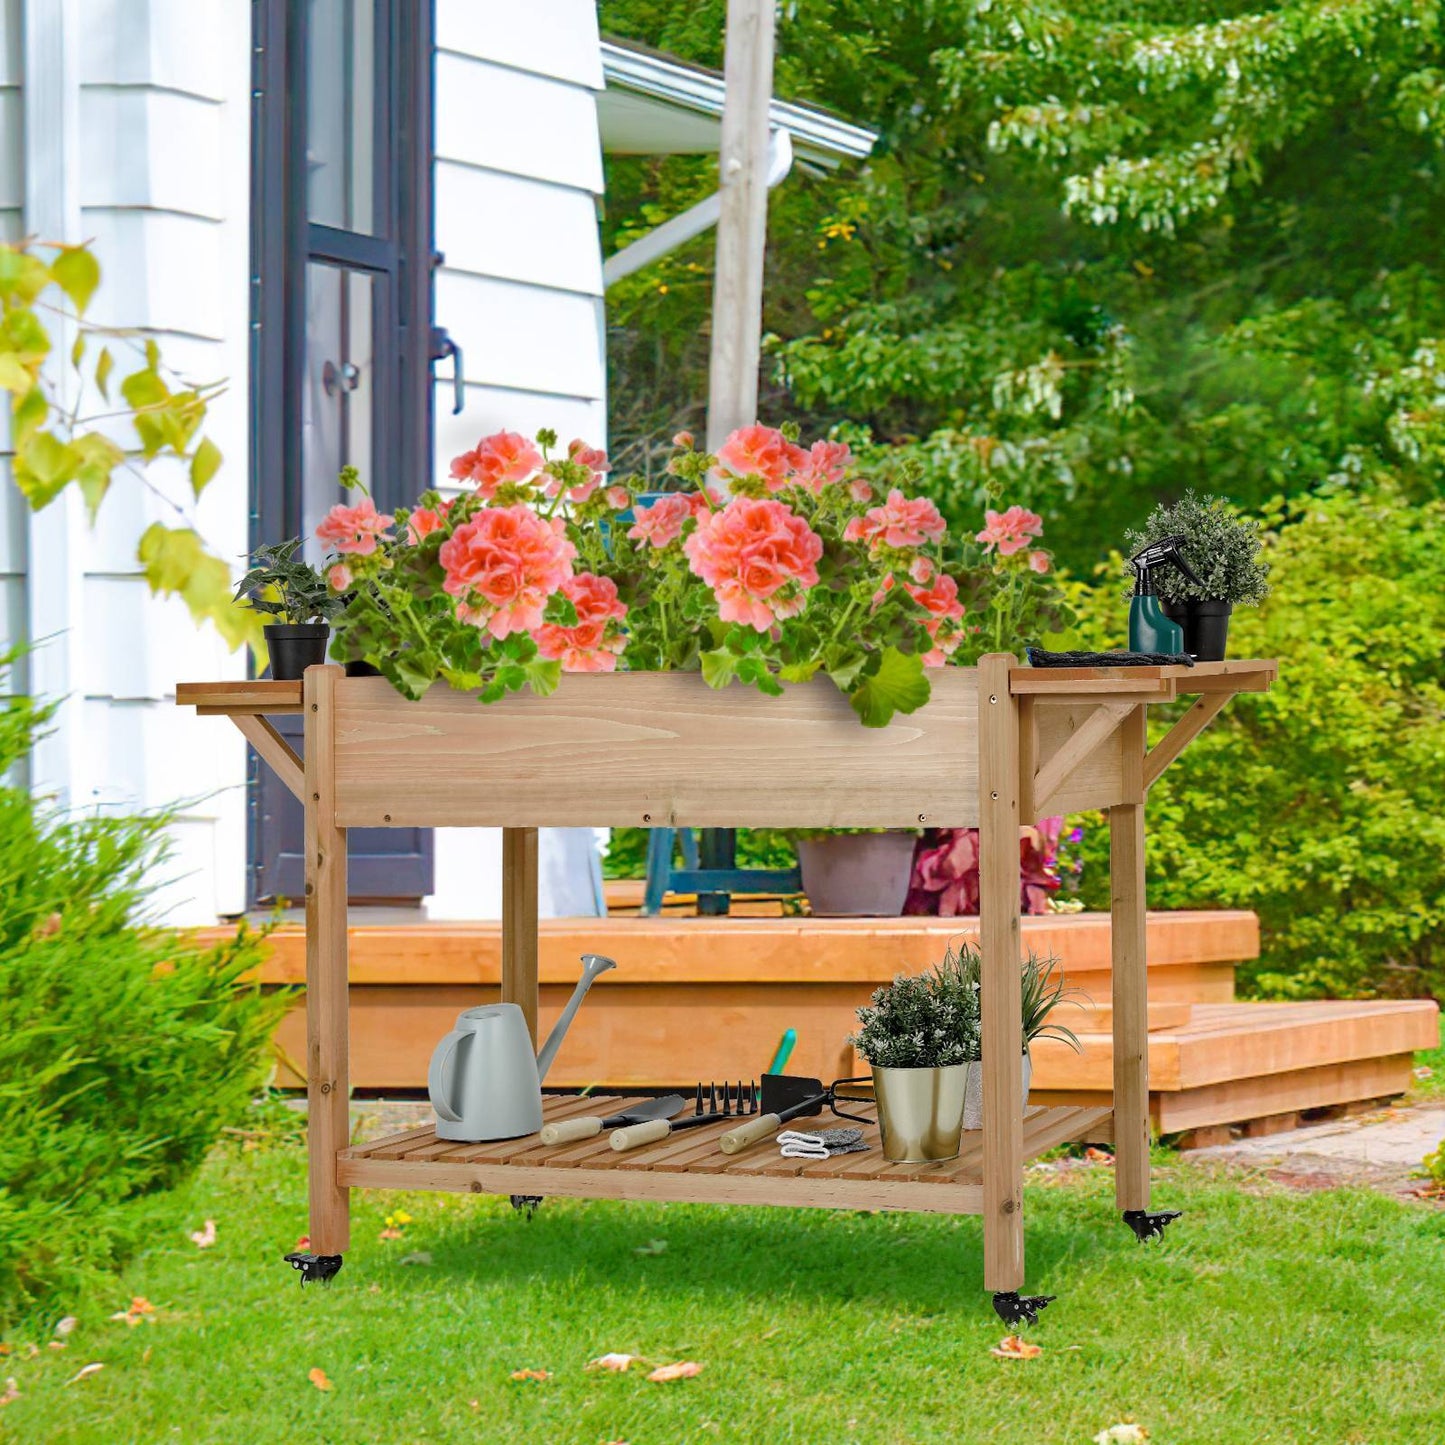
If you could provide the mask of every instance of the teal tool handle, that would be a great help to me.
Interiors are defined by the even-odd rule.
[[[774,1074],[782,1073],[786,1066],[796,1045],[797,1039],[796,1029],[788,1028],[781,1037],[778,1048],[767,1072]]]

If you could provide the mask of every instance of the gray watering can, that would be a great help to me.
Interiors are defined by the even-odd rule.
[[[582,956],[583,976],[538,1055],[533,1057],[531,1040],[522,1009],[512,1002],[470,1008],[459,1015],[455,1028],[439,1042],[430,1062],[428,1087],[439,1139],[479,1142],[519,1137],[540,1131],[543,1123],[541,1085],[580,1004],[597,976],[617,966],[614,960],[591,954]]]

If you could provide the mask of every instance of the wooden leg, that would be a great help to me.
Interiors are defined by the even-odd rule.
[[[501,994],[503,1001],[518,1003],[526,1019],[534,1046],[538,1041],[538,833],[536,828],[503,828],[503,898]]]
[[[1114,1101],[1114,1129],[1116,1152],[1116,1197],[1119,1210],[1148,1209],[1150,1192],[1145,841],[1142,771],[1145,742],[1144,707],[1139,707],[1122,728],[1126,795],[1138,799],[1110,809],[1110,839]]]
[[[982,657],[979,666],[980,890],[985,1287],[995,1293],[1021,1290],[1024,1279],[1022,1199],[1023,1136],[1019,838],[1020,743],[1018,705],[1009,692],[1009,670],[1016,660],[1009,654]]]
[[[334,755],[334,688],[342,670],[331,665],[308,668],[304,682],[304,845],[305,849],[308,1147],[311,1251],[318,1255],[339,1255],[349,1248],[349,1190],[337,1182],[337,1153],[349,1143],[347,900],[347,832],[335,825]]]

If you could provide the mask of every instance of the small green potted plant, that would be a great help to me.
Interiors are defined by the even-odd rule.
[[[918,830],[867,828],[833,828],[789,831],[798,857],[803,889],[813,915],[835,917],[900,917],[908,894]]]
[[[860,1028],[849,1040],[871,1066],[884,1156],[897,1163],[953,1159],[959,1152],[969,1060],[978,1057],[980,1046],[979,978],[976,953],[965,947],[960,954],[949,944],[942,963],[920,976],[898,975],[891,984],[874,991],[871,1004],[857,1010]]]
[[[1165,612],[1183,628],[1185,651],[1200,661],[1221,661],[1226,654],[1229,620],[1234,606],[1257,606],[1268,594],[1269,565],[1261,560],[1262,539],[1258,522],[1239,514],[1226,498],[1189,491],[1178,502],[1157,505],[1140,530],[1128,532],[1131,553],[1176,534],[1188,538],[1182,552],[1200,580],[1196,584],[1171,567],[1158,568],[1157,587]]]
[[[1030,949],[1021,969],[1022,1101],[1027,1106],[1032,1070],[1030,1048],[1035,1039],[1054,1038],[1067,1043],[1077,1051],[1082,1047],[1073,1031],[1051,1019],[1052,1012],[1062,1003],[1080,1004],[1083,992],[1066,984],[1059,958],[1053,955],[1041,957]],[[963,1120],[964,1129],[982,1129],[982,1054],[970,1057]],[[977,975],[982,968],[978,953],[965,945],[964,953],[973,955],[965,965]]]
[[[307,667],[325,662],[330,618],[340,612],[345,600],[329,588],[324,576],[300,556],[301,538],[295,538],[278,544],[259,547],[252,555],[250,568],[238,584],[235,597],[253,610],[275,619],[262,628],[270,658],[271,677],[276,680],[301,680]]]

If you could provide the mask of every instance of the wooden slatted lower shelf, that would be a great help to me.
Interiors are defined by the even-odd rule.
[[[734,1156],[723,1155],[716,1142],[730,1125],[722,1123],[683,1131],[658,1144],[623,1153],[611,1149],[607,1134],[584,1142],[547,1148],[535,1136],[475,1145],[439,1140],[431,1128],[413,1129],[338,1152],[338,1182],[351,1187],[684,1202],[757,1204],[852,1209],[889,1208],[914,1212],[979,1213],[982,1209],[982,1132],[966,1132],[958,1159],[930,1164],[890,1164],[882,1155],[876,1123],[863,1127],[868,1151],[816,1161],[783,1158],[775,1142],[763,1141]],[[1068,1141],[1107,1142],[1112,1136],[1112,1111],[1105,1107],[1035,1107],[1025,1115],[1024,1154],[1029,1159]],[[547,1120],[617,1112],[640,1100],[617,1097],[549,1096],[543,1109]],[[794,1127],[816,1129],[846,1122],[826,1117],[799,1121]],[[856,1105],[849,1111],[872,1115],[872,1105]]]

